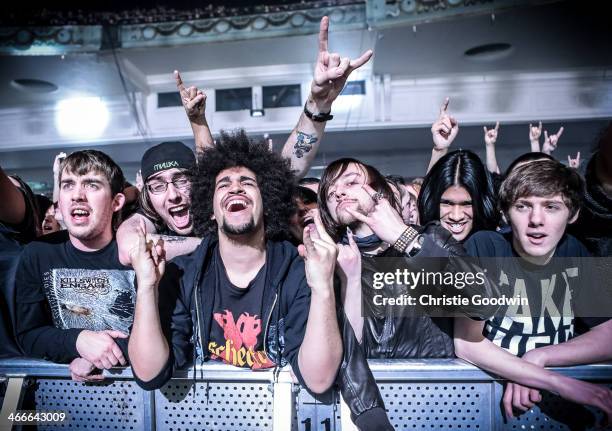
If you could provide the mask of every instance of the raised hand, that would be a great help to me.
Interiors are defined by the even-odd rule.
[[[59,173],[60,166],[62,162],[67,156],[65,152],[60,152],[60,153],[56,155],[54,160],[53,167],[53,172],[56,177]]]
[[[529,137],[530,141],[539,141],[542,131],[542,123],[541,120],[538,124],[538,126],[533,126],[530,122],[529,129]]]
[[[190,122],[198,124],[205,124],[206,120],[205,120],[206,94],[201,90],[194,86],[192,86],[185,88],[179,72],[175,69],[174,74],[177,87],[184,107]]]
[[[563,132],[564,128],[562,126],[556,134],[548,135],[548,131],[544,130],[545,138],[544,142],[542,146],[542,152],[549,155],[557,148],[558,141]]]
[[[407,228],[400,215],[391,205],[388,200],[383,197],[370,186],[367,184],[363,184],[363,188],[373,199],[375,204],[372,210],[369,214],[365,215],[351,208],[346,208],[346,211],[353,215],[358,220],[367,224],[374,233],[383,241],[389,244],[394,244],[401,235]]]
[[[361,277],[361,254],[357,245],[354,239],[352,231],[347,227],[347,233],[349,244],[338,244],[338,253],[336,271],[339,277],[346,283],[350,281],[360,281]]]
[[[568,166],[575,169],[578,169],[580,165],[581,160],[580,159],[580,152],[577,152],[577,154],[575,158],[571,158],[570,154],[569,156],[568,154]]]
[[[333,288],[333,277],[338,251],[337,245],[328,234],[325,229],[321,220],[318,210],[312,210],[314,218],[314,224],[307,225],[304,229],[303,240],[303,244],[298,247],[298,251],[305,261],[305,271],[308,284],[312,290],[326,289]]]
[[[320,24],[319,41],[319,51],[314,72],[314,78],[311,87],[311,95],[317,106],[321,112],[329,112],[333,101],[338,97],[351,73],[369,61],[373,54],[373,50],[368,50],[362,54],[359,58],[353,60],[347,57],[342,57],[337,53],[330,53],[328,50],[328,40],[329,18],[325,15],[321,20]]]
[[[450,99],[447,97],[441,107],[438,119],[433,124],[431,129],[434,143],[434,149],[439,151],[442,150],[447,150],[457,135],[459,129],[457,120],[447,112]]]
[[[137,243],[131,250],[129,254],[131,263],[136,274],[138,285],[138,289],[152,289],[156,288],[163,275],[165,268],[165,251],[163,245],[163,240],[160,238],[155,245],[151,240],[146,241],[144,221],[141,224],[138,228],[138,239]]]
[[[484,131],[484,136],[485,144],[488,145],[495,145],[495,144],[497,140],[499,127],[499,121],[497,121],[496,124],[495,128],[491,129],[487,129],[486,125],[483,127]]]

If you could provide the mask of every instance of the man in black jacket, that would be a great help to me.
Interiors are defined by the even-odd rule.
[[[174,368],[184,366],[194,354],[199,360],[215,359],[237,366],[259,369],[289,363],[298,380],[316,394],[326,391],[334,381],[342,358],[342,343],[336,318],[333,277],[337,248],[319,223],[306,229],[303,246],[299,248],[303,261],[291,244],[281,240],[286,235],[288,219],[292,212],[291,197],[292,175],[287,162],[268,150],[267,145],[251,143],[243,130],[233,135],[223,134],[215,147],[203,151],[193,178],[192,207],[196,234],[204,237],[202,243],[192,254],[176,258],[166,266],[161,243],[147,245],[142,231],[131,258],[138,280],[136,311],[129,347],[132,368],[139,384],[146,389],[158,388],[170,378]]]
[[[472,296],[491,297],[496,289],[486,277],[481,284],[467,285],[459,290],[454,286],[443,285],[421,286],[412,289],[398,282],[388,284],[382,289],[374,283],[376,273],[381,272],[381,262],[386,262],[388,271],[395,271],[398,264],[414,272],[427,271],[447,274],[464,273],[478,273],[479,268],[464,259],[465,251],[440,224],[430,224],[424,227],[405,224],[398,211],[399,205],[384,177],[376,169],[357,160],[348,158],[338,160],[329,164],[322,176],[319,198],[319,208],[323,222],[329,234],[340,242],[337,270],[342,281],[342,300],[348,319],[363,350],[368,358],[384,358],[389,359],[454,357],[452,315],[463,314],[476,318],[486,318],[494,313],[496,306],[478,306]],[[381,304],[375,297],[380,294],[388,296],[437,297],[461,295],[467,303],[432,307],[416,305],[397,306],[389,303]]]

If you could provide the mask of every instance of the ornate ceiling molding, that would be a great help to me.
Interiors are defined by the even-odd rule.
[[[376,29],[412,25],[470,15],[496,12],[513,8],[554,2],[559,0],[397,0],[388,4],[385,0],[368,0],[367,2],[340,6],[315,8],[293,11],[171,22],[106,26],[18,27],[0,27],[0,54],[21,55],[54,55],[96,51],[111,48],[139,48],[193,44],[233,40],[243,40],[317,33],[321,16],[328,15],[335,30]]]

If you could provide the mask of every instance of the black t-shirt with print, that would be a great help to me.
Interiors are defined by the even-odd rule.
[[[268,357],[264,348],[264,338],[265,316],[262,317],[263,296],[267,273],[268,264],[264,264],[255,277],[246,288],[239,288],[230,282],[217,246],[211,264],[216,274],[215,299],[213,307],[213,318],[208,349],[212,359],[222,361],[231,365],[255,369],[269,368],[275,365]]]
[[[520,356],[535,348],[565,342],[576,335],[576,318],[580,318],[580,323],[590,328],[608,320],[610,318],[581,317],[578,311],[586,296],[593,295],[595,291],[589,281],[587,272],[580,259],[568,259],[588,257],[589,253],[583,244],[570,235],[564,235],[558,244],[552,261],[546,265],[534,265],[520,258],[514,250],[512,244],[512,232],[502,233],[482,231],[474,234],[464,245],[468,255],[482,257],[509,258],[495,260],[496,266],[488,275],[497,282],[501,292],[506,293],[515,298],[520,296],[528,300],[528,305],[509,306],[486,322],[483,334],[497,345],[516,355]],[[485,264],[488,268],[493,265]]]
[[[119,330],[127,334],[133,320],[135,298],[134,271],[119,262],[117,244],[114,240],[100,250],[89,252],[79,250],[71,243],[67,231],[61,231],[46,236],[26,246],[19,262],[16,275],[16,330],[18,338],[27,354],[60,362],[68,362],[78,355],[76,348],[76,340],[81,330]],[[125,341],[117,339],[119,346],[124,348]]]

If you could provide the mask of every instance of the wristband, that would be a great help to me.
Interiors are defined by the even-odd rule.
[[[322,113],[314,114],[307,109],[307,104],[305,104],[304,107],[304,112],[307,117],[313,121],[318,122],[325,122],[330,120],[333,119],[333,115],[331,115],[331,111],[326,113]]]
[[[404,231],[392,246],[393,248],[402,253],[404,253],[409,244],[418,236],[418,232],[413,228],[409,226]]]

